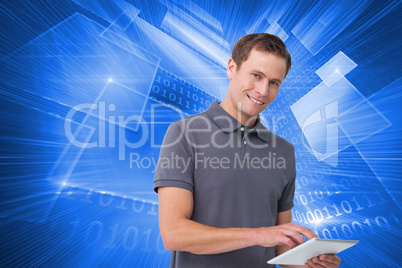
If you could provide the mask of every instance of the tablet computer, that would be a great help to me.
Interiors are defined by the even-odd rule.
[[[268,261],[269,264],[288,265],[303,265],[310,259],[314,257],[318,256],[322,254],[336,254],[360,242],[356,240],[344,240],[326,239],[314,238],[296,247],[291,249],[280,255]]]

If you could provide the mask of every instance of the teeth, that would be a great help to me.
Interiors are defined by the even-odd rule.
[[[264,104],[263,103],[263,102],[258,101],[249,96],[247,97],[251,98],[249,99],[256,103],[260,105]]]

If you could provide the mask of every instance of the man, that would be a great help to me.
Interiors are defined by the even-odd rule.
[[[227,74],[230,79],[226,98],[221,103],[215,102],[203,113],[185,118],[175,122],[170,126],[165,136],[154,180],[154,188],[159,196],[159,221],[161,234],[165,247],[172,252],[171,267],[269,267],[268,260],[304,242],[302,235],[310,239],[316,236],[310,229],[291,223],[291,210],[293,203],[295,184],[295,169],[294,148],[290,143],[272,133],[261,124],[259,115],[275,98],[281,85],[291,66],[291,58],[283,42],[277,37],[266,33],[245,35],[233,47],[232,58],[228,61]],[[304,267],[338,267],[340,260],[336,255],[322,255],[309,261]]]

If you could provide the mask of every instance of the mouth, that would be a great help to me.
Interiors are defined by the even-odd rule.
[[[260,101],[256,99],[255,99],[248,95],[247,95],[250,100],[255,103],[259,105],[263,105],[265,103]]]

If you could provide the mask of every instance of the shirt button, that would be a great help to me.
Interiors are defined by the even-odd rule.
[[[244,131],[244,127],[241,127],[240,130],[243,131]]]
[[[246,144],[246,141],[244,141],[244,144]]]

